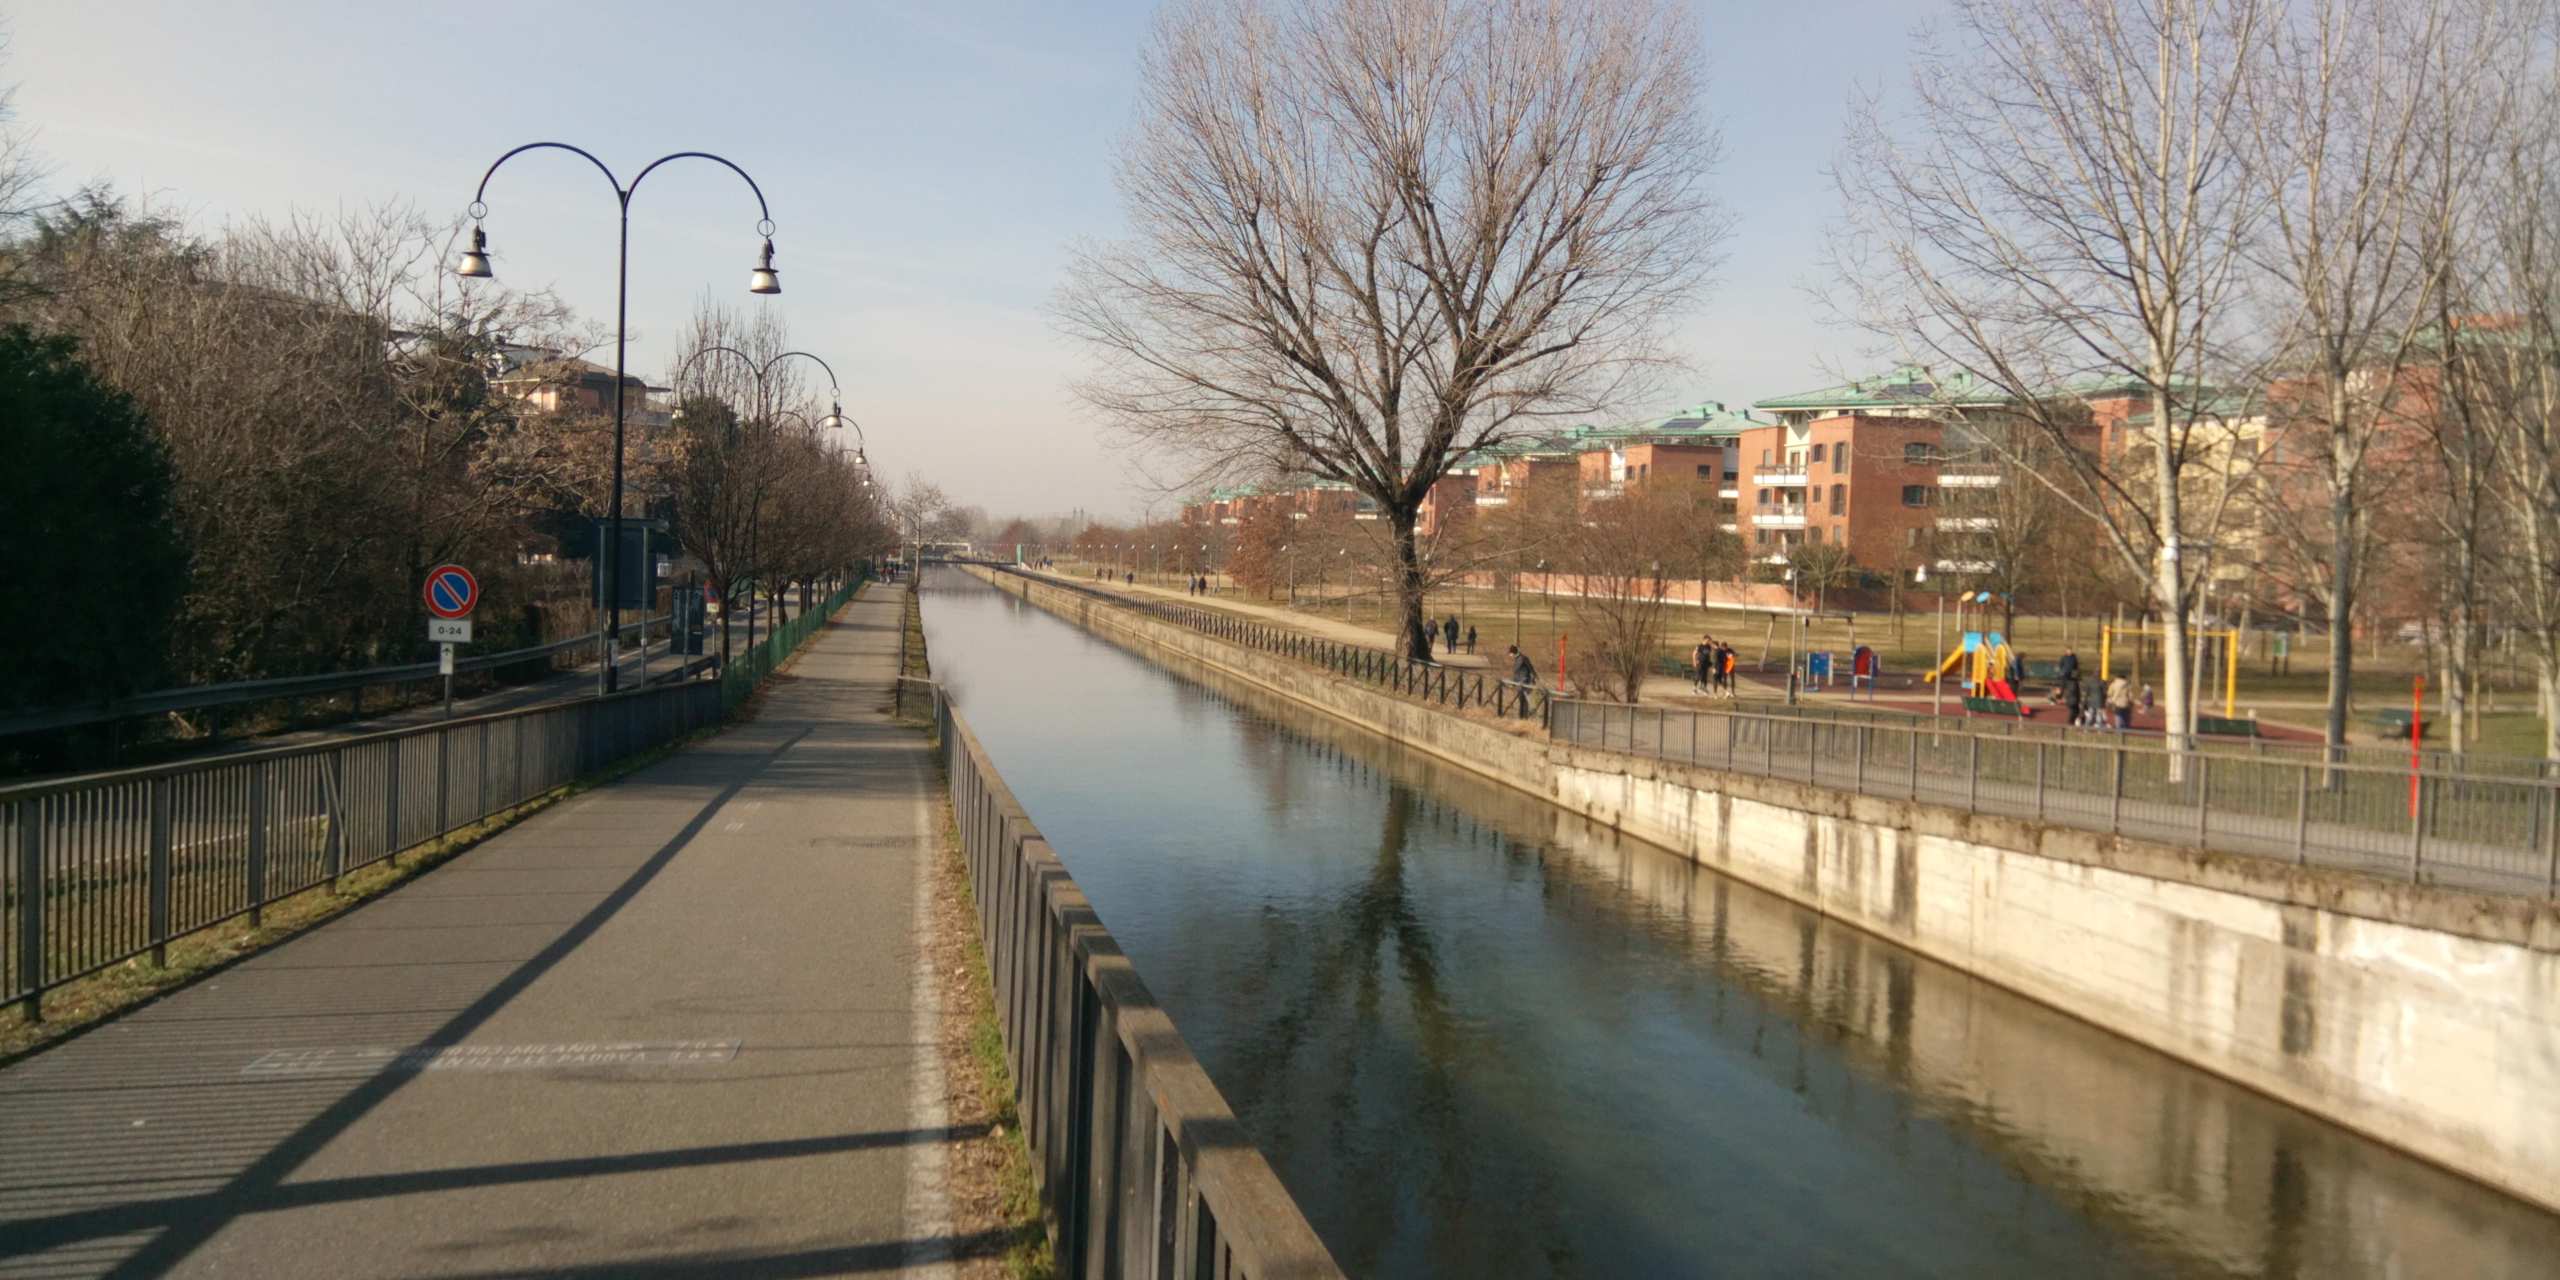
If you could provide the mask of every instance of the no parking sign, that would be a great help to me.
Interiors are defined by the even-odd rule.
[[[438,618],[461,619],[470,616],[476,604],[480,589],[476,579],[467,569],[455,564],[443,564],[431,570],[426,578],[423,594],[427,609]]]

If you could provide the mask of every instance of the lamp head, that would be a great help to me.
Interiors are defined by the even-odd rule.
[[[773,267],[774,245],[768,237],[763,243],[759,264],[751,273],[750,293],[760,295],[775,295],[781,292],[777,270]]]
[[[456,272],[462,278],[486,279],[494,276],[486,248],[485,232],[480,226],[475,225],[470,249],[463,255]]]

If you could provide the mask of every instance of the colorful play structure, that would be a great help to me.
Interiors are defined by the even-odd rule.
[[[2023,715],[2015,688],[2008,677],[2016,655],[2001,633],[1967,631],[1962,634],[1960,643],[1931,674],[1931,681],[1942,681],[1952,672],[1962,667],[1966,698],[2009,704],[2001,710]]]

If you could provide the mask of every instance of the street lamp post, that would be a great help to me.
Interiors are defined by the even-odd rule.
[[[803,358],[817,364],[830,379],[832,394],[830,414],[814,425],[820,430],[852,423],[841,409],[841,384],[828,362],[812,353],[798,349],[781,352],[760,363],[744,351],[722,344],[713,344],[695,351],[679,364],[669,381],[677,384],[699,359],[718,352],[736,357],[749,367],[762,417],[770,418],[791,411],[771,405],[766,383],[775,368],[787,358]],[[760,527],[760,504],[749,511],[749,582],[770,587],[760,581],[761,566],[754,563]],[[747,649],[751,654],[755,643],[756,623],[753,591],[750,587],[747,614]]]
[[[715,162],[735,172],[750,188],[759,203],[760,217],[756,230],[764,242],[758,263],[751,273],[749,291],[760,296],[780,293],[778,273],[772,265],[774,224],[760,188],[743,168],[721,156],[699,150],[671,153],[647,164],[626,187],[596,155],[570,144],[545,141],[520,145],[499,156],[484,173],[468,211],[474,222],[471,246],[457,266],[457,275],[466,278],[493,278],[483,223],[487,213],[485,190],[498,168],[518,154],[535,149],[561,149],[585,158],[604,175],[616,194],[619,208],[616,359],[613,414],[614,447],[607,541],[599,562],[599,581],[606,603],[599,678],[599,693],[613,692],[618,683],[619,582],[623,500],[626,380],[629,204],[639,184],[659,166],[676,159],[699,158]]]

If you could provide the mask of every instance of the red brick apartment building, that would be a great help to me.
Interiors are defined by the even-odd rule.
[[[1844,545],[1856,566],[1870,573],[1902,575],[1925,563],[1935,572],[1974,573],[1991,569],[1990,550],[1968,547],[1996,529],[1991,493],[2003,484],[2030,482],[1980,444],[1975,432],[2009,403],[2002,392],[1961,372],[1939,379],[1924,367],[1904,365],[1881,376],[1755,403],[1776,425],[1746,430],[1739,439],[1740,463],[1736,489],[1744,536],[1755,561],[1782,562],[1800,545]],[[2134,398],[2122,385],[2094,385],[2079,393],[2092,409],[2092,422],[2079,447],[2094,451],[2121,434]]]

